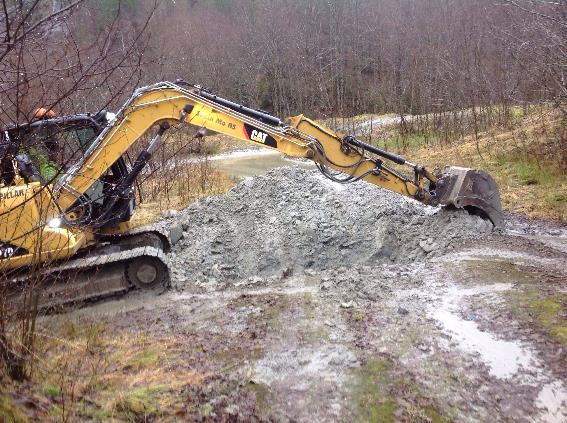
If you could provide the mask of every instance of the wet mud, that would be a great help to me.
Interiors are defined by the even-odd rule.
[[[101,320],[118,332],[143,329],[147,337],[167,336],[177,340],[172,362],[210,375],[189,393],[193,407],[185,410],[183,417],[208,421],[284,421],[533,422],[567,422],[567,231],[565,227],[508,216],[506,229],[496,233],[481,218],[434,209],[363,184],[346,187],[332,185],[311,172],[293,168],[244,181],[225,196],[205,200],[171,217],[182,222],[185,236],[169,257],[173,270],[172,289],[166,293],[134,292],[121,299],[95,305],[77,312],[74,317]]]

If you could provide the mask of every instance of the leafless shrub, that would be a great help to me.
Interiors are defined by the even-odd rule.
[[[92,111],[112,103],[117,95],[129,90],[139,83],[139,72],[148,38],[144,35],[152,13],[152,6],[136,28],[121,13],[121,1],[116,1],[115,13],[100,27],[95,21],[89,22],[91,2],[86,0],[65,0],[54,2],[2,0],[0,6],[0,124],[8,132],[2,132],[2,147],[0,157],[2,168],[2,187],[8,190],[11,185],[19,183],[15,178],[14,165],[21,171],[23,165],[17,156],[37,150],[33,155],[54,161],[62,170],[68,167],[83,154],[68,138],[60,138],[62,133],[55,126],[51,132],[30,137],[26,124],[36,119],[40,120],[50,116],[51,111],[71,114],[88,108]],[[5,367],[12,377],[19,380],[28,376],[33,363],[35,323],[37,314],[37,285],[42,283],[41,264],[27,269],[27,283],[13,283],[14,272],[3,267],[0,284],[0,366]],[[32,201],[38,203],[39,221],[45,222],[44,210],[49,197],[45,192],[57,176],[56,171],[49,176],[41,175],[41,188],[17,207],[0,211],[2,230],[5,235],[13,228],[25,224],[36,217],[28,216],[24,206]],[[43,225],[31,227],[26,236],[42,240],[39,235]],[[2,245],[18,244],[18,240],[2,239]],[[40,244],[34,254],[43,251]],[[43,113],[35,113],[39,108],[44,108]]]

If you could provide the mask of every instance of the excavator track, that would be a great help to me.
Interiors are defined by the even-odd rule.
[[[70,306],[74,306],[121,295],[133,289],[166,289],[169,285],[169,267],[166,253],[180,238],[181,231],[176,227],[167,231],[163,226],[137,229],[115,238],[111,242],[88,255],[45,267],[33,273],[21,274],[11,278],[8,284],[8,303],[17,308],[30,293],[37,299],[37,308],[44,312],[61,312]]]

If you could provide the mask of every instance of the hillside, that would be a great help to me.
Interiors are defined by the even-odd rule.
[[[451,165],[483,169],[489,172],[499,184],[504,209],[510,212],[520,214],[528,217],[567,222],[567,131],[564,119],[558,111],[545,108],[518,117],[507,127],[494,126],[476,135],[454,136],[447,140],[442,138],[440,134],[423,132],[400,134],[399,124],[382,126],[371,134],[373,142],[379,146],[403,155],[412,161],[418,161],[433,168],[441,169],[446,165]]]

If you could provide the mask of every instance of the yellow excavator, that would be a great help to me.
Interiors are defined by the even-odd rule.
[[[4,128],[1,135],[0,150],[1,167],[0,204],[0,269],[7,284],[19,286],[33,274],[43,281],[52,281],[42,292],[41,303],[55,305],[113,295],[133,287],[148,288],[167,284],[169,271],[165,254],[182,235],[180,228],[154,226],[132,229],[130,224],[135,208],[134,185],[166,132],[172,125],[189,124],[282,152],[289,156],[312,160],[323,174],[334,181],[347,183],[364,180],[429,205],[461,208],[490,220],[497,228],[503,224],[498,186],[490,175],[483,171],[450,166],[435,174],[425,167],[348,135],[338,133],[301,115],[283,121],[265,112],[224,99],[197,85],[177,81],[159,83],[137,89],[116,115],[105,112],[67,116],[47,116],[29,123]],[[57,144],[64,164],[58,174],[49,180],[41,177],[26,153],[26,146],[40,139],[52,149]],[[126,152],[155,125],[157,133],[130,166],[125,161]],[[389,162],[407,167],[409,175],[393,169]]]

